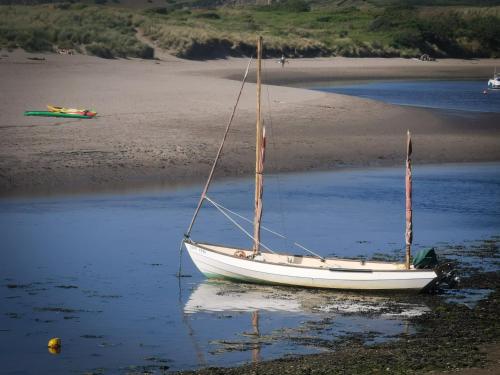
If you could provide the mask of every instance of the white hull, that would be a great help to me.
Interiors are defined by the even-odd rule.
[[[488,82],[488,88],[491,89],[500,89],[500,79],[498,78],[494,79],[490,79]]]
[[[257,283],[333,289],[376,290],[396,290],[400,289],[421,290],[438,277],[435,272],[431,270],[404,269],[404,264],[381,262],[367,262],[363,263],[359,261],[335,259],[327,259],[324,263],[316,258],[269,254],[265,253],[254,259],[237,256],[237,251],[247,256],[252,252],[238,249],[206,244],[201,244],[190,241],[185,243],[188,252],[198,269],[209,278],[229,279]]]

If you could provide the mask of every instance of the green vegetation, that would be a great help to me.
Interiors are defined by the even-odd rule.
[[[255,0],[239,6],[228,5],[222,0],[166,0],[161,7],[135,8],[119,5],[118,1],[108,1],[105,5],[64,3],[26,6],[0,6],[0,48],[23,48],[29,51],[45,51],[57,48],[69,48],[106,58],[117,57],[132,57],[153,58],[153,49],[138,40],[136,34],[139,29],[156,45],[184,58],[200,59],[250,55],[254,52],[256,34],[264,35],[267,56],[331,56],[336,55],[360,57],[376,56],[387,57],[395,56],[412,57],[426,53],[435,57],[500,57],[500,0],[469,1],[465,0],[364,0],[326,1],[288,0],[274,1],[269,5],[255,5]]]
[[[130,57],[153,58],[153,49],[137,40],[136,35],[134,16],[131,12],[105,7],[91,7],[84,4],[58,4],[56,5],[34,6],[6,6],[0,7],[0,16],[3,20],[0,24],[0,46],[7,49],[22,48],[30,52],[51,51],[57,49],[73,49],[79,52],[84,52],[105,58],[120,57]]]
[[[388,8],[371,22],[369,30],[377,32],[388,32],[392,38],[392,44],[395,48],[402,49],[408,48],[439,57],[495,57],[500,56],[500,17],[477,12],[473,12],[467,15],[461,14],[457,11],[439,12],[427,14],[425,17],[417,13],[409,12],[407,8]]]

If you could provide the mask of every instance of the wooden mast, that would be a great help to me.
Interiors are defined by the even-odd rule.
[[[262,176],[263,170],[263,129],[261,121],[261,71],[262,49],[262,37],[259,35],[257,42],[257,103],[256,136],[256,157],[255,180],[255,207],[254,222],[253,251],[254,255],[259,252],[260,244],[260,231],[262,212],[263,174]]]
[[[411,248],[413,235],[412,216],[412,182],[411,159],[412,150],[411,135],[409,129],[407,132],[407,146],[406,169],[406,180],[405,178],[406,186],[406,231],[405,235],[406,249],[406,254],[405,263],[406,269],[410,269]]]

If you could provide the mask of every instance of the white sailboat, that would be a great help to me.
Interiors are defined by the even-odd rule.
[[[259,36],[257,48],[257,102],[256,141],[255,198],[255,211],[253,223],[254,228],[253,235],[246,231],[230,216],[233,214],[242,217],[209,198],[207,193],[241,94],[241,89],[206,184],[183,242],[196,267],[208,278],[228,279],[254,283],[273,284],[319,288],[362,290],[421,290],[437,279],[437,273],[431,269],[417,269],[410,265],[410,251],[412,240],[411,177],[411,139],[408,131],[406,190],[406,263],[383,262],[330,258],[325,258],[309,250],[297,243],[294,244],[312,254],[311,256],[301,256],[277,253],[261,243],[261,229],[276,233],[261,226],[264,158],[265,150],[265,133],[261,121],[261,72],[262,38]],[[225,245],[216,245],[193,240],[190,234],[203,202],[209,202],[230,220],[249,237],[253,240],[253,247],[246,249]],[[325,244],[325,252],[331,252],[334,242]],[[248,68],[242,83],[242,89],[248,72]]]
[[[491,89],[500,89],[500,74],[497,73],[495,68],[494,74],[492,79],[489,79],[488,84],[488,88]]]

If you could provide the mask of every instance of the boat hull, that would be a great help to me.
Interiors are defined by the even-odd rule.
[[[89,119],[93,118],[93,116],[83,115],[84,114],[68,113],[57,112],[45,111],[28,111],[24,112],[25,117],[26,116],[32,116],[51,117],[55,117],[72,118]]]
[[[85,109],[69,108],[60,107],[51,105],[47,105],[47,108],[49,112],[58,113],[62,113],[74,115],[78,115],[90,117],[94,117],[97,113],[96,112]]]
[[[490,89],[499,90],[500,88],[500,79],[490,79],[488,82],[488,88]]]
[[[421,290],[434,281],[437,276],[433,270],[392,270],[388,271],[352,270],[335,270],[328,268],[323,269],[265,262],[224,254],[193,242],[186,242],[185,245],[190,256],[197,268],[208,278],[226,279],[263,284],[274,284],[305,287],[335,289],[366,290]]]

